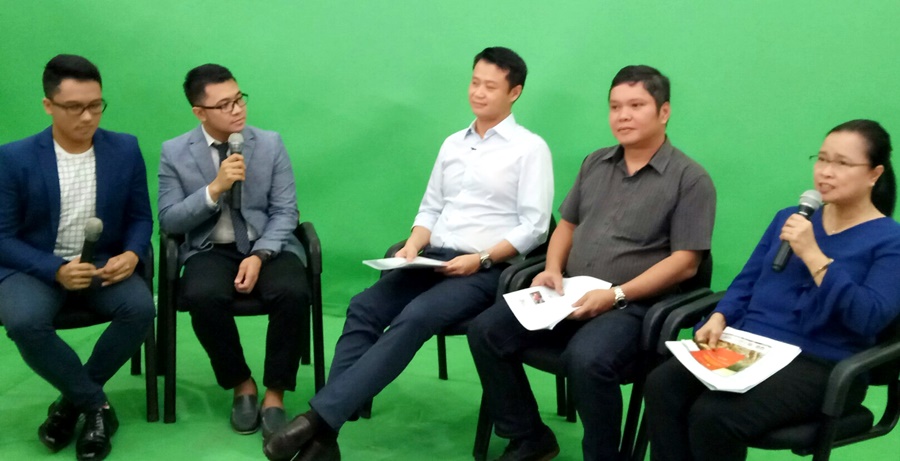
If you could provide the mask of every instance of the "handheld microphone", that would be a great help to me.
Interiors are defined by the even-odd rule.
[[[229,146],[231,151],[231,155],[242,154],[244,139],[241,133],[232,133],[228,139]],[[237,210],[241,208],[242,181],[237,181],[233,183],[231,190],[231,208]]]
[[[813,189],[803,193],[800,198],[797,213],[809,219],[822,204],[822,198],[820,193]],[[792,253],[793,252],[788,241],[782,241],[778,251],[773,261],[772,268],[774,272],[781,272],[785,266]]]
[[[103,222],[98,218],[92,217],[87,220],[85,227],[85,239],[80,262],[94,264],[95,248],[96,243],[99,239],[103,229]]]

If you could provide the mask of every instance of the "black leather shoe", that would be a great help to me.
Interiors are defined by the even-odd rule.
[[[282,429],[287,423],[287,417],[284,408],[276,407],[269,407],[261,410],[261,424],[263,436],[263,440],[266,441],[275,433]]]
[[[532,436],[514,439],[509,443],[504,452],[496,461],[547,461],[556,457],[559,453],[559,446],[554,434],[548,427],[544,426],[541,431]]]
[[[290,460],[312,439],[317,430],[304,413],[296,417],[279,431],[273,434],[264,444],[263,451],[267,458],[272,461],[281,461]]]
[[[260,423],[260,415],[258,397],[256,394],[251,394],[234,397],[231,415],[231,425],[234,431],[240,434],[251,434],[258,431]]]
[[[111,438],[118,429],[119,423],[112,406],[108,408],[101,408],[85,412],[85,421],[80,435],[76,443],[76,456],[79,461],[97,461],[105,459],[111,450]]]
[[[73,439],[76,424],[80,413],[73,403],[61,397],[48,407],[48,417],[41,425],[38,430],[39,440],[53,452],[56,452],[67,446]]]
[[[340,461],[341,457],[339,448],[336,438],[327,439],[322,437],[316,437],[302,450],[294,460],[297,461]]]

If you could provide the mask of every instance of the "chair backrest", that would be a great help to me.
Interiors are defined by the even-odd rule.
[[[680,286],[682,292],[687,292],[702,288],[710,288],[713,268],[713,263],[711,251],[707,250],[704,254],[699,266],[696,274],[691,278],[681,283]]]
[[[870,373],[870,384],[879,385],[896,384],[900,376],[900,360],[895,360],[875,368]],[[900,317],[898,317],[881,332],[878,334],[878,343],[881,344],[900,342]]]
[[[526,254],[526,258],[542,255],[546,255],[549,245],[550,239],[557,226],[557,222],[555,216],[551,215],[548,229],[547,238],[543,243]]]

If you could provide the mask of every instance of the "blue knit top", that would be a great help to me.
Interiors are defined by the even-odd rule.
[[[816,286],[810,271],[795,254],[781,273],[773,272],[771,265],[780,244],[780,232],[785,222],[797,208],[788,208],[778,212],[742,270],[733,281],[715,311],[724,314],[727,325],[798,346],[805,353],[832,361],[837,361],[873,345],[879,332],[900,314],[900,225],[889,216],[869,221],[832,235],[827,235],[822,224],[822,212],[817,212],[811,218],[815,238],[823,253],[834,260],[827,270],[820,286]]]

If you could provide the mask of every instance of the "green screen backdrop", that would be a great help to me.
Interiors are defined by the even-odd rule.
[[[473,1],[205,1],[2,1],[0,108],[0,144],[31,135],[50,124],[40,105],[42,65],[57,53],[83,54],[97,64],[104,78],[104,97],[110,102],[101,127],[137,134],[145,157],[154,210],[160,143],[197,126],[180,86],[191,67],[212,61],[229,67],[250,99],[248,123],[282,133],[295,170],[301,218],[315,223],[325,251],[324,297],[330,312],[340,315],[350,297],[376,280],[377,274],[359,261],[377,256],[408,232],[441,142],[448,135],[467,126],[473,118],[466,99],[473,55],[486,46],[505,45],[522,54],[530,70],[523,95],[513,108],[519,122],[545,138],[553,153],[557,206],[573,182],[582,159],[594,149],[615,143],[608,128],[606,102],[609,83],[618,69],[631,63],[659,67],[672,81],[672,116],[668,132],[674,144],[704,165],[717,185],[718,209],[713,246],[715,260],[714,289],[723,289],[740,269],[773,214],[812,186],[810,155],[816,153],[827,129],[852,118],[874,118],[900,139],[900,35],[898,2],[778,0],[732,2],[708,0],[637,1],[577,0],[557,2],[523,0]]]

